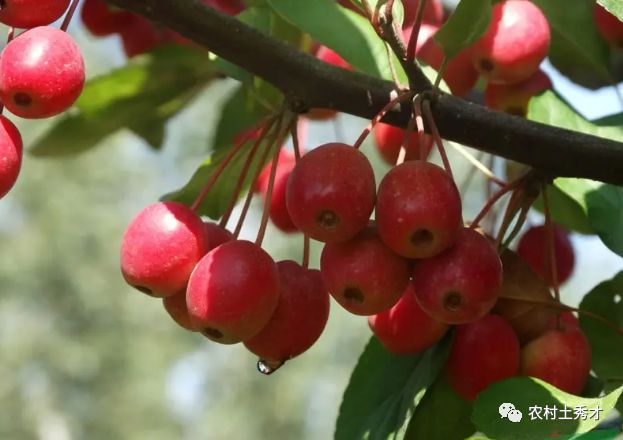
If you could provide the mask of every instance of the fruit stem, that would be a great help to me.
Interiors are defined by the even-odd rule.
[[[295,164],[299,163],[301,155],[298,132],[298,125],[296,119],[290,130],[292,139],[293,147],[295,158]],[[307,269],[309,267],[310,245],[310,239],[307,234],[303,234],[303,251],[302,266]]]
[[[387,58],[391,76],[393,81],[396,88],[401,88],[400,83],[396,69],[396,67],[394,63],[393,52],[389,43],[385,40],[384,44],[386,51]]]
[[[395,165],[397,166],[401,164],[405,161],[408,147],[409,145],[411,136],[417,123],[414,111],[413,111],[404,134],[403,139]],[[418,145],[420,159],[422,159],[423,147],[420,145]],[[419,131],[418,129],[418,140],[419,138]]]
[[[67,31],[68,27],[80,1],[81,0],[73,0],[67,12],[60,28],[60,30],[65,31]]]
[[[554,235],[554,226],[551,218],[551,214],[549,202],[549,198],[547,192],[547,187],[544,182],[541,186],[541,192],[543,200],[544,213],[545,217],[545,226],[546,236],[545,251],[547,256],[546,265],[546,270],[549,270],[550,283],[553,287],[555,295],[555,299],[559,302],[560,298],[559,283],[557,273],[557,265],[555,252]]]
[[[513,181],[506,184],[502,187],[494,194],[488,200],[484,206],[476,217],[472,222],[469,229],[474,229],[478,226],[480,222],[487,214],[499,199],[500,199],[509,192],[516,188],[524,179],[527,173],[525,173]]]
[[[477,171],[476,167],[472,167],[468,172],[462,182],[459,186],[459,191],[461,194],[465,193],[471,184],[475,176]],[[480,162],[484,159],[484,152],[479,152],[477,157],[474,158]],[[486,181],[489,182],[489,180]]]
[[[412,62],[416,59],[416,53],[417,43],[423,19],[424,12],[427,0],[420,0],[417,7],[416,13],[416,17],[409,40],[407,48],[407,61]]]
[[[454,179],[450,163],[448,158],[441,138],[436,124],[434,120],[430,106],[430,101],[425,99],[423,102],[418,102],[416,106],[421,106],[421,110],[422,110],[427,123],[430,128],[432,134],[439,151],[444,167],[446,171],[450,176],[454,181]]]
[[[401,103],[409,98],[413,96],[413,92],[408,91],[400,94],[383,107],[379,113],[374,117],[368,125],[363,131],[353,146],[354,148],[359,149],[369,134],[385,115],[397,105]]]
[[[600,322],[623,336],[623,328],[620,328],[606,318],[598,314],[585,310],[567,305],[557,301],[543,300],[518,296],[507,294],[500,294],[498,298],[501,298],[525,302],[533,304],[543,305],[563,311],[572,311],[582,315],[584,315]]]
[[[501,187],[507,184],[505,181],[499,178],[486,166],[479,160],[475,157],[465,148],[462,145],[451,142],[450,145],[458,152],[478,170],[490,180],[494,183]]]
[[[226,211],[218,225],[223,228],[226,228],[228,222],[238,199],[243,185],[247,177],[249,169],[258,150],[261,143],[276,121],[273,117],[261,131],[261,133],[249,152],[246,160],[233,192],[232,191],[232,196]],[[256,184],[253,181],[251,185]]]

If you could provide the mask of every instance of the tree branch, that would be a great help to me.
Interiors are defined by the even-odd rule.
[[[301,112],[313,107],[330,108],[369,119],[388,103],[396,92],[392,83],[360,73],[347,71],[328,65],[230,17],[204,6],[199,1],[159,0],[106,0],[110,3],[129,9],[167,26],[200,44],[209,47],[211,51],[269,82],[282,91],[293,110]],[[449,95],[441,94],[433,102],[432,108],[434,117],[442,136],[447,139],[535,167],[546,175],[588,178],[623,186],[623,144],[618,142],[534,122],[494,111]],[[390,112],[384,120],[398,126],[406,127],[409,117],[409,109],[404,105],[401,111]]]

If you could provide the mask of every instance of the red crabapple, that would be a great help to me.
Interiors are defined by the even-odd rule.
[[[523,117],[527,116],[529,102],[531,98],[552,87],[552,83],[548,75],[539,69],[532,77],[525,81],[515,84],[508,85],[488,83],[485,92],[485,104],[492,109]]]
[[[306,351],[317,341],[325,327],[328,319],[330,306],[329,295],[322,281],[319,271],[307,269],[292,261],[282,261],[277,263],[277,269],[279,273],[280,285],[279,303],[274,313],[264,328],[256,335],[244,342],[247,349],[261,358],[264,363],[278,365]]]
[[[521,351],[521,374],[538,378],[568,393],[578,395],[583,390],[589,375],[591,367],[591,349],[587,339],[579,327],[567,326],[566,328],[549,330],[523,347]]]
[[[618,47],[623,48],[623,22],[621,21],[602,6],[596,3],[594,5],[594,20],[598,30],[604,39],[613,45]]]
[[[448,325],[435,320],[422,310],[416,299],[413,286],[409,284],[399,301],[390,309],[369,317],[368,322],[372,331],[386,349],[395,354],[415,354],[427,349],[437,343],[449,329]]]
[[[18,116],[26,118],[45,118],[61,113],[69,108],[80,95],[85,81],[85,69],[83,59],[79,48],[73,39],[67,33],[52,27],[37,27],[23,33],[9,43],[5,48],[0,59],[0,98],[8,110]]]
[[[548,261],[548,254],[546,245],[547,241],[547,233],[545,225],[530,228],[520,239],[517,250],[518,255],[529,264],[533,271],[543,279],[551,283],[551,276],[547,273]],[[553,225],[553,231],[554,253],[556,262],[557,276],[558,283],[561,284],[568,280],[572,273],[575,265],[575,253],[567,231],[562,227],[558,225]]]
[[[203,335],[216,342],[227,344],[232,344],[246,340],[258,334],[267,323],[276,309],[279,299],[279,276],[274,260],[259,246],[249,241],[238,240],[225,243],[206,254],[197,264],[190,277],[186,292],[186,300],[192,323]]]
[[[69,6],[70,0],[2,0],[0,7],[0,22],[8,26],[26,29],[48,25],[60,18]]]
[[[375,128],[374,133],[377,149],[385,162],[391,165],[395,165],[397,161],[406,132],[405,130],[385,123],[379,123]],[[424,134],[424,146],[420,147],[419,137],[417,132],[413,132],[409,137],[405,159],[405,161],[412,160],[426,160],[428,157],[433,146],[434,139],[429,134]]]
[[[17,128],[9,119],[4,116],[0,115],[0,198],[4,197],[11,189],[14,185],[20,172],[22,162],[23,150],[23,145],[21,135]]]
[[[219,246],[224,243],[234,240],[233,234],[231,232],[215,223],[207,221],[204,224],[205,231],[207,243],[207,252]]]
[[[513,84],[526,80],[536,73],[540,64],[547,55],[551,38],[549,24],[544,14],[535,4],[528,0],[503,0],[493,6],[491,23],[485,35],[474,44],[470,49],[475,67],[492,82],[496,83]]]
[[[321,257],[321,273],[326,286],[333,297],[340,305],[353,314],[362,315],[372,315],[388,309],[396,303],[404,291],[409,281],[411,268],[411,263],[388,248],[379,238],[375,226],[371,224],[353,238],[347,241],[338,243],[328,243],[324,246]]]
[[[304,155],[291,173],[287,184],[286,197],[287,209],[294,224],[302,231],[314,239],[325,242],[338,242],[350,239],[365,227],[374,208],[376,186],[373,170],[366,156],[358,150],[348,145],[339,143],[328,143],[317,148]]]
[[[502,317],[495,315],[487,315],[471,323],[457,326],[455,331],[453,343],[446,366],[447,377],[457,394],[468,400],[475,400],[478,394],[492,383],[515,376],[519,372],[520,358],[520,349],[519,342],[511,326]]]
[[[376,220],[379,233],[384,242],[393,250],[399,254],[409,258],[426,258],[436,255],[452,245],[462,229],[461,204],[460,195],[450,175],[437,165],[420,161],[410,161],[397,166],[387,173],[381,182],[378,191],[376,209]]]
[[[157,30],[151,21],[141,16],[135,15],[128,26],[124,27],[120,32],[121,39],[125,54],[129,58],[148,52],[165,43],[166,34]]]
[[[261,193],[266,193],[268,186],[270,176],[271,172],[271,162],[267,163],[264,167],[259,174],[254,187],[254,191]],[[293,164],[295,163],[295,158],[294,154],[287,150],[282,148],[279,153],[278,163],[281,166]],[[278,170],[279,172],[279,165]]]
[[[284,232],[296,232],[297,228],[292,221],[288,212],[286,204],[286,191],[288,178],[295,166],[295,158],[293,154],[286,150],[282,149],[279,154],[279,158],[269,207],[269,215],[272,222],[277,228]],[[258,177],[256,187],[261,194],[264,201],[267,194],[270,175],[272,167],[272,160],[271,163],[267,164]]]
[[[118,10],[102,0],[84,0],[81,12],[81,19],[86,29],[93,35],[101,37],[120,32],[132,24],[135,14],[124,10]]]
[[[185,291],[183,291],[174,295],[163,298],[163,305],[166,311],[175,322],[181,327],[187,330],[195,332],[197,330],[191,321],[186,302],[186,295]]]
[[[563,329],[569,327],[579,327],[580,326],[578,318],[570,311],[565,311],[558,314],[553,314],[548,323],[548,327],[551,329],[555,329],[559,328],[559,324]]]
[[[124,234],[121,250],[121,269],[126,282],[146,294],[157,297],[171,296],[185,289],[190,275],[197,263],[207,251],[204,223],[188,206],[175,202],[160,202],[151,205],[144,209],[131,221]]]
[[[462,324],[472,322],[487,314],[495,304],[502,282],[502,264],[495,249],[486,237],[469,228],[463,227],[454,246],[442,253],[431,258],[417,261],[414,269],[412,283],[420,306],[435,319],[450,324]]]

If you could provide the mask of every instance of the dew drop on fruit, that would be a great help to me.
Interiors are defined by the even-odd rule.
[[[265,375],[270,375],[276,371],[282,366],[284,365],[285,361],[277,362],[272,362],[261,359],[259,359],[257,363],[257,370],[261,373]]]

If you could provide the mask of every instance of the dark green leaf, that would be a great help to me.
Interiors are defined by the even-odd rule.
[[[566,393],[538,379],[527,377],[516,377],[492,384],[487,389],[480,393],[474,405],[472,420],[478,429],[489,437],[497,439],[502,438],[506,440],[531,440],[539,438],[544,438],[552,434],[566,434],[587,432],[596,427],[614,407],[623,390],[623,386],[601,398],[584,398]],[[499,406],[504,403],[512,403],[522,414],[521,421],[514,423],[499,414]],[[587,407],[588,416],[585,421],[581,418],[575,419],[575,410],[579,407]],[[546,406],[556,409],[556,419],[550,415],[546,420],[544,410]],[[598,407],[603,411],[595,419],[594,412]],[[536,416],[535,407],[541,408],[540,419]],[[564,413],[565,408],[569,411]]]
[[[559,437],[560,440],[614,440],[620,435],[620,431],[617,429],[609,429],[607,430],[598,430],[586,433]]]
[[[476,431],[470,419],[472,411],[472,404],[457,395],[443,376],[440,376],[425,395],[410,422],[405,438],[407,440],[432,439],[455,440],[462,440]]]
[[[123,67],[103,76],[92,79],[87,84],[75,107],[59,118],[54,126],[35,143],[30,151],[35,156],[57,156],[79,153],[96,145],[99,141],[125,127],[132,129],[155,146],[161,143],[161,137],[158,132],[164,129],[165,122],[188,104],[201,89],[213,76],[213,69],[210,63],[206,63],[204,53],[190,48],[174,46],[162,49],[136,58]],[[154,124],[154,133],[146,133],[150,124]]]
[[[335,440],[379,439],[400,439],[404,438],[410,418],[418,406],[428,388],[436,379],[440,372],[448,353],[451,338],[450,334],[440,343],[419,355],[407,356],[399,356],[388,353],[375,338],[371,339],[354,370],[343,398],[338,417],[335,435]]]
[[[235,136],[254,126],[267,112],[248,94],[248,89],[244,87],[240,87],[228,100],[223,107],[213,142],[213,148],[216,150],[232,146]]]
[[[597,0],[597,3],[601,5],[611,13],[616,16],[623,22],[623,3],[619,0]]]
[[[453,13],[448,20],[436,34],[434,38],[442,47],[447,57],[451,58],[476,41],[485,33],[489,25],[491,18],[491,0],[461,0]]]
[[[563,226],[568,229],[584,234],[593,234],[594,232],[591,226],[586,212],[579,203],[566,193],[562,189],[558,187],[559,183],[564,188],[564,179],[556,179],[553,186],[548,186],[548,198],[551,215],[554,222]],[[539,197],[534,204],[534,208],[542,212],[543,210],[543,202],[542,197]]]
[[[577,83],[589,87],[595,88],[612,83],[611,74],[608,69],[609,63],[609,48],[605,42],[598,33],[593,20],[593,0],[573,0],[573,7],[569,7],[569,0],[533,0],[543,10],[550,24],[552,37],[549,58],[553,65],[565,75]]]

